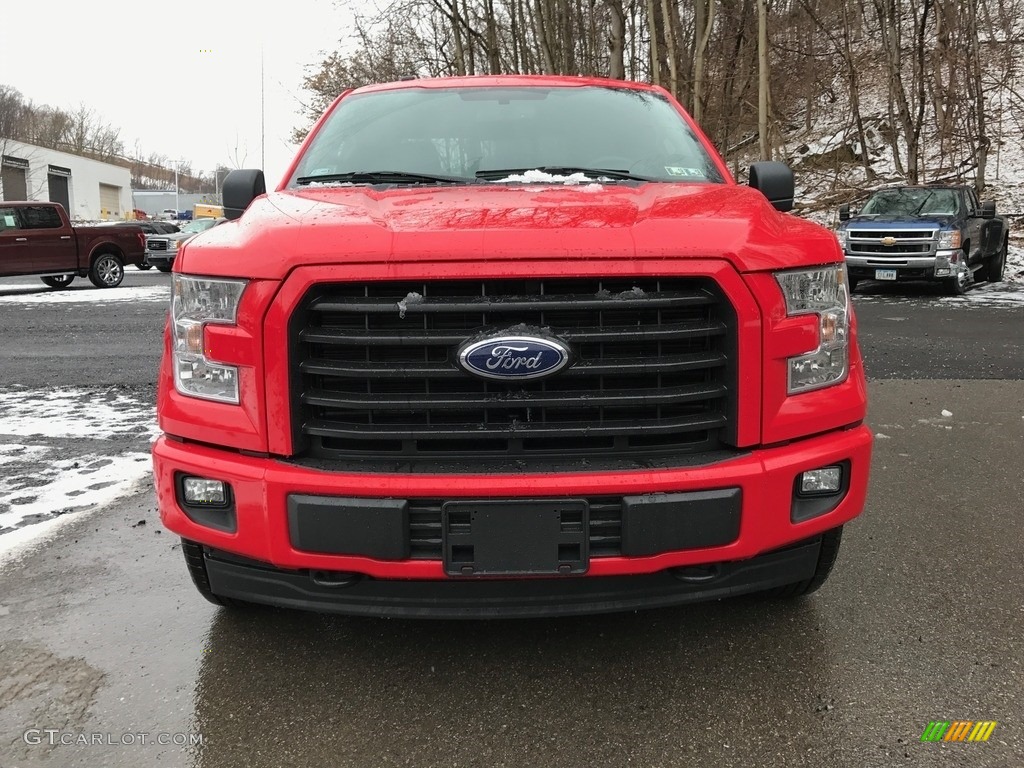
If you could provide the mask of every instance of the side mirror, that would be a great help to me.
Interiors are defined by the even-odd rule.
[[[224,214],[227,219],[233,220],[239,218],[254,199],[266,193],[265,177],[262,170],[254,169],[240,169],[229,172],[223,181],[222,192]]]
[[[847,203],[838,207],[838,216],[840,221],[848,221],[851,217],[850,207]]]
[[[787,212],[792,210],[794,204],[795,182],[792,170],[785,164],[773,161],[764,161],[751,164],[749,171],[749,185],[753,188],[759,190],[778,211]]]
[[[985,219],[991,219],[995,217],[996,211],[996,205],[994,201],[987,201],[981,203],[981,217]]]

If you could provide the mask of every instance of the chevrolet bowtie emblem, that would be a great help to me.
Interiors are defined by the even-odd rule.
[[[881,244],[885,246],[892,246],[896,244],[897,240],[893,237],[884,237],[880,239]]]

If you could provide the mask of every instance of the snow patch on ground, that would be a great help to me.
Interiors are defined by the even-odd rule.
[[[57,531],[63,524],[129,493],[152,475],[148,448],[158,432],[153,406],[139,399],[116,392],[68,388],[56,390],[35,390],[21,389],[0,391],[0,532],[0,565],[14,560]]]
[[[123,287],[104,289],[89,288],[57,290],[53,291],[24,287],[0,288],[0,304],[56,304],[79,303],[133,303],[143,301],[157,301],[168,302],[170,298],[170,286]]]

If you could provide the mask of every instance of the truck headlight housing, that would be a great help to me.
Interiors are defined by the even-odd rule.
[[[168,241],[168,251],[177,251],[180,245],[180,241],[172,239]]]
[[[237,367],[213,362],[207,358],[207,351],[204,347],[204,328],[206,324],[236,324],[237,309],[247,282],[243,280],[213,279],[174,274],[171,314],[172,346],[175,387],[178,392],[187,396],[235,404],[239,403],[239,380]]]
[[[786,300],[787,316],[816,315],[818,319],[819,343],[815,350],[788,359],[788,394],[793,395],[837,384],[845,380],[849,371],[849,332],[850,310],[847,272],[845,264],[831,264],[811,269],[776,272],[776,279]]]
[[[937,248],[942,250],[957,249],[961,247],[962,243],[960,230],[939,230],[938,237]]]

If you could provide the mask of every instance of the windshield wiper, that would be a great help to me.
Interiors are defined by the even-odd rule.
[[[399,171],[357,171],[353,172],[313,175],[300,177],[295,182],[300,185],[308,185],[312,183],[346,182],[357,184],[366,184],[389,183],[401,184],[405,183],[414,184],[466,184],[473,183],[474,179]]]
[[[477,171],[475,175],[477,179],[492,180],[501,180],[511,176],[524,174],[530,171],[537,171],[553,175],[560,175],[567,176],[575,174],[580,174],[595,178],[606,178],[616,180],[654,181],[654,179],[634,174],[624,170],[563,166],[536,166],[535,167],[508,169],[490,169]]]

